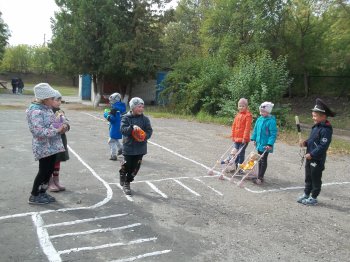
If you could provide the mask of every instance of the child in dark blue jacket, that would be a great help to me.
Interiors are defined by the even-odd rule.
[[[336,116],[321,99],[317,98],[315,107],[312,110],[312,118],[314,122],[309,138],[305,141],[300,141],[300,146],[306,146],[306,155],[304,156],[306,160],[305,167],[305,183],[304,194],[298,198],[297,202],[306,205],[316,205],[318,202],[317,198],[320,193],[322,184],[322,173],[325,168],[326,154],[331,142],[333,130],[331,125],[327,118],[328,116],[332,117]]]
[[[144,101],[138,97],[134,97],[129,101],[130,111],[123,116],[121,126],[121,131],[123,135],[123,152],[124,160],[121,167],[119,171],[120,175],[120,184],[123,188],[126,195],[131,195],[131,191],[130,184],[134,179],[138,172],[141,166],[143,156],[147,153],[147,140],[152,136],[153,132],[152,126],[150,121],[148,117],[144,115]],[[136,135],[134,135],[138,133],[143,133],[144,135],[142,138]]]
[[[109,160],[117,160],[117,155],[122,155],[122,144],[119,140],[122,138],[122,134],[120,130],[121,120],[121,115],[126,112],[126,105],[121,100],[121,95],[118,93],[113,93],[109,98],[111,108],[104,111],[104,117],[108,120],[109,124],[109,138],[108,142],[110,149],[111,154]]]

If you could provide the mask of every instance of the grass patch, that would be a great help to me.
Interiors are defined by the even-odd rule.
[[[53,88],[58,90],[62,95],[63,97],[66,96],[78,96],[79,89],[77,87],[67,86],[53,86]],[[32,84],[26,84],[26,88],[30,88],[31,89],[26,89],[24,90],[24,94],[30,95],[34,95],[33,87],[36,85]]]
[[[201,112],[194,116],[178,114],[171,112],[170,108],[155,106],[146,106],[145,114],[157,118],[173,118],[184,119],[192,121],[197,121],[203,123],[208,123],[224,125],[229,126],[232,124],[233,118],[232,119],[214,116],[211,116],[205,113]],[[294,113],[289,113],[286,118],[287,122],[285,128],[279,128],[278,141],[291,145],[297,146],[299,140],[298,135],[296,130],[295,117]],[[332,142],[328,151],[329,154],[350,154],[350,142],[346,140],[340,139],[333,137]],[[310,112],[303,114],[299,114],[300,122],[310,126],[314,124],[313,123]],[[302,138],[307,139],[310,133],[311,128],[303,128],[302,131]],[[342,118],[338,121],[348,122]],[[334,125],[332,120],[335,120],[331,119],[333,126]]]
[[[211,123],[225,125],[231,125],[233,120],[228,119],[228,118],[213,116],[207,114],[203,112],[200,112],[196,115],[188,115],[173,113],[172,111],[165,107],[161,106],[146,106],[145,110],[145,114],[149,115],[155,118],[169,118],[185,119],[191,121],[197,121],[201,123]]]
[[[94,108],[93,106],[76,103],[63,103],[61,106],[62,109],[66,109],[80,111],[88,111],[101,112],[101,115],[103,115],[103,110],[104,112],[105,107],[98,107]]]
[[[0,110],[13,110],[24,109],[28,108],[26,106],[10,105],[0,105]]]
[[[53,88],[58,90],[62,95],[63,97],[66,96],[78,96],[79,90],[77,87],[67,86],[54,86]],[[26,84],[24,89],[23,92],[24,95],[34,95],[34,91],[33,90],[34,84]],[[12,94],[12,89],[8,89],[0,88],[0,94]]]

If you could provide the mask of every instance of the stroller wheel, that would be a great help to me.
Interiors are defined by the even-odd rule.
[[[243,180],[242,182],[241,180],[237,185],[241,188],[243,188],[244,184]]]
[[[225,180],[223,175],[222,174],[217,178],[220,180]]]
[[[213,176],[214,174],[213,170],[209,170],[208,173],[208,175]]]

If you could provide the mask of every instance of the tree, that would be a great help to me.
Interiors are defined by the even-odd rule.
[[[1,65],[2,70],[11,72],[22,73],[34,73],[45,74],[53,71],[51,59],[49,54],[49,50],[47,47],[39,46],[18,45],[16,46],[10,46],[5,48],[5,53]]]
[[[163,36],[160,38],[163,45],[162,56],[166,62],[166,67],[171,68],[176,64],[179,59],[183,58],[185,59],[190,56],[201,55],[201,42],[199,36],[199,31],[201,22],[201,18],[203,15],[199,5],[200,1],[194,0],[181,0],[176,8],[172,19],[165,25]]]
[[[2,14],[0,11],[0,60],[2,59],[4,54],[6,45],[8,44],[8,40],[11,35],[9,31],[8,26],[3,20],[2,18]]]
[[[30,71],[35,73],[42,74],[46,74],[52,72],[53,72],[53,67],[51,59],[50,52],[49,48],[45,46],[36,46],[31,48],[31,58],[32,56]]]
[[[323,62],[322,63],[323,67],[329,72],[336,75],[350,75],[350,8],[350,3],[346,4],[345,1],[337,1],[324,13],[324,23],[326,23],[326,29],[323,35],[324,43],[325,41],[326,50]]]
[[[323,53],[324,44],[322,41],[322,35],[325,30],[322,23],[322,14],[326,8],[326,1],[322,0],[294,0],[289,3],[288,10],[288,22],[286,36],[286,47],[290,50],[288,53],[289,63],[291,70],[294,74],[299,74],[303,75],[304,93],[305,98],[309,96],[309,83],[308,81],[310,72],[317,71],[317,66],[321,61],[322,58],[318,55]]]
[[[1,68],[6,71],[20,73],[26,73],[30,72],[31,62],[31,50],[29,46],[27,45],[16,45],[18,46],[11,47],[7,47],[5,50],[4,56],[2,62]]]
[[[103,86],[104,79],[108,78],[118,82],[121,87],[122,96],[131,92],[134,81],[143,78],[147,79],[157,68],[159,59],[157,51],[159,47],[159,32],[158,27],[159,15],[152,11],[152,4],[161,4],[162,0],[142,1],[134,0],[130,1],[124,0],[55,0],[61,11],[56,14],[53,23],[53,37],[50,46],[55,67],[66,72],[80,74],[87,73],[93,76],[95,94],[101,94]],[[97,106],[99,102],[99,95],[97,95],[93,105]]]
[[[262,30],[262,22],[259,9],[261,6],[260,1],[252,0],[218,0],[214,2],[212,7],[206,10],[204,19],[201,28],[201,37],[203,44],[202,49],[203,47],[204,52],[210,55],[218,55],[226,60],[232,67],[241,53],[252,54],[263,47],[258,40]]]

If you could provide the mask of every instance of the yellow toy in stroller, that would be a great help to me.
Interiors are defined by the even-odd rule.
[[[232,182],[234,182],[234,178],[240,176],[242,176],[241,180],[236,184],[241,187],[242,187],[245,180],[249,178],[257,178],[258,172],[258,164],[260,160],[263,156],[265,154],[266,150],[260,155],[254,151],[250,152],[248,156],[244,161],[242,164],[238,165],[238,167],[234,174],[232,176],[230,180]]]

